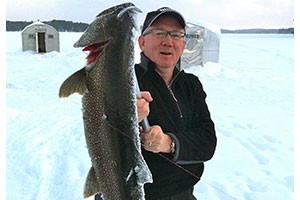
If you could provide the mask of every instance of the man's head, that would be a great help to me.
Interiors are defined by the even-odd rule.
[[[178,12],[170,8],[166,7],[163,7],[155,11],[150,11],[152,12],[147,13],[144,23],[141,30],[142,34],[145,30],[145,29],[152,25],[152,24],[155,20],[161,16],[165,15],[169,15],[172,16],[177,19],[177,20],[178,21],[184,30],[186,25],[184,17]]]
[[[148,13],[142,28],[142,33],[139,39],[139,44],[141,49],[148,58],[154,62],[159,70],[173,70],[176,64],[183,52],[185,46],[185,42],[184,38],[185,34],[185,20],[179,12],[166,7]]]

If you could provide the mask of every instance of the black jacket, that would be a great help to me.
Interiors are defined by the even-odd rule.
[[[148,117],[150,125],[160,125],[163,131],[172,137],[176,144],[176,150],[174,154],[161,154],[163,156],[143,150],[143,155],[153,175],[153,184],[145,184],[146,199],[155,199],[177,193],[191,187],[199,181],[204,169],[204,162],[212,158],[215,151],[217,139],[216,138],[214,124],[211,119],[209,110],[205,101],[206,95],[200,82],[196,76],[180,71],[176,68],[174,69],[173,78],[169,88],[155,69],[155,64],[151,61],[142,53],[141,56],[141,63],[135,66],[136,73],[141,91],[149,91],[154,99],[150,104],[150,113]],[[164,158],[164,156],[173,161],[171,162]]]

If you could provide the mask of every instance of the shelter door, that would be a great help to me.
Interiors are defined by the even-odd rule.
[[[37,37],[36,44],[37,52],[40,53],[45,53],[46,51],[45,35],[45,33],[43,32],[37,32],[36,35],[37,36],[36,39]]]

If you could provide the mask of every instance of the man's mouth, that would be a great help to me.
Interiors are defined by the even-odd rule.
[[[160,54],[165,55],[172,55],[172,53],[168,52],[160,52]]]

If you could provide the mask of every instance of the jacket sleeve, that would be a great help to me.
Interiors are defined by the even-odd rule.
[[[178,133],[168,133],[172,137],[176,144],[176,150],[173,159],[176,162],[180,164],[190,164],[201,163],[211,159],[214,154],[216,147],[217,141],[214,124],[211,118],[209,110],[205,100],[206,100],[206,94],[203,89],[202,85],[197,77],[194,83],[195,83],[195,87],[193,89],[194,93],[190,99],[188,100],[192,102],[192,112],[191,116],[189,120],[190,121],[187,129]]]

